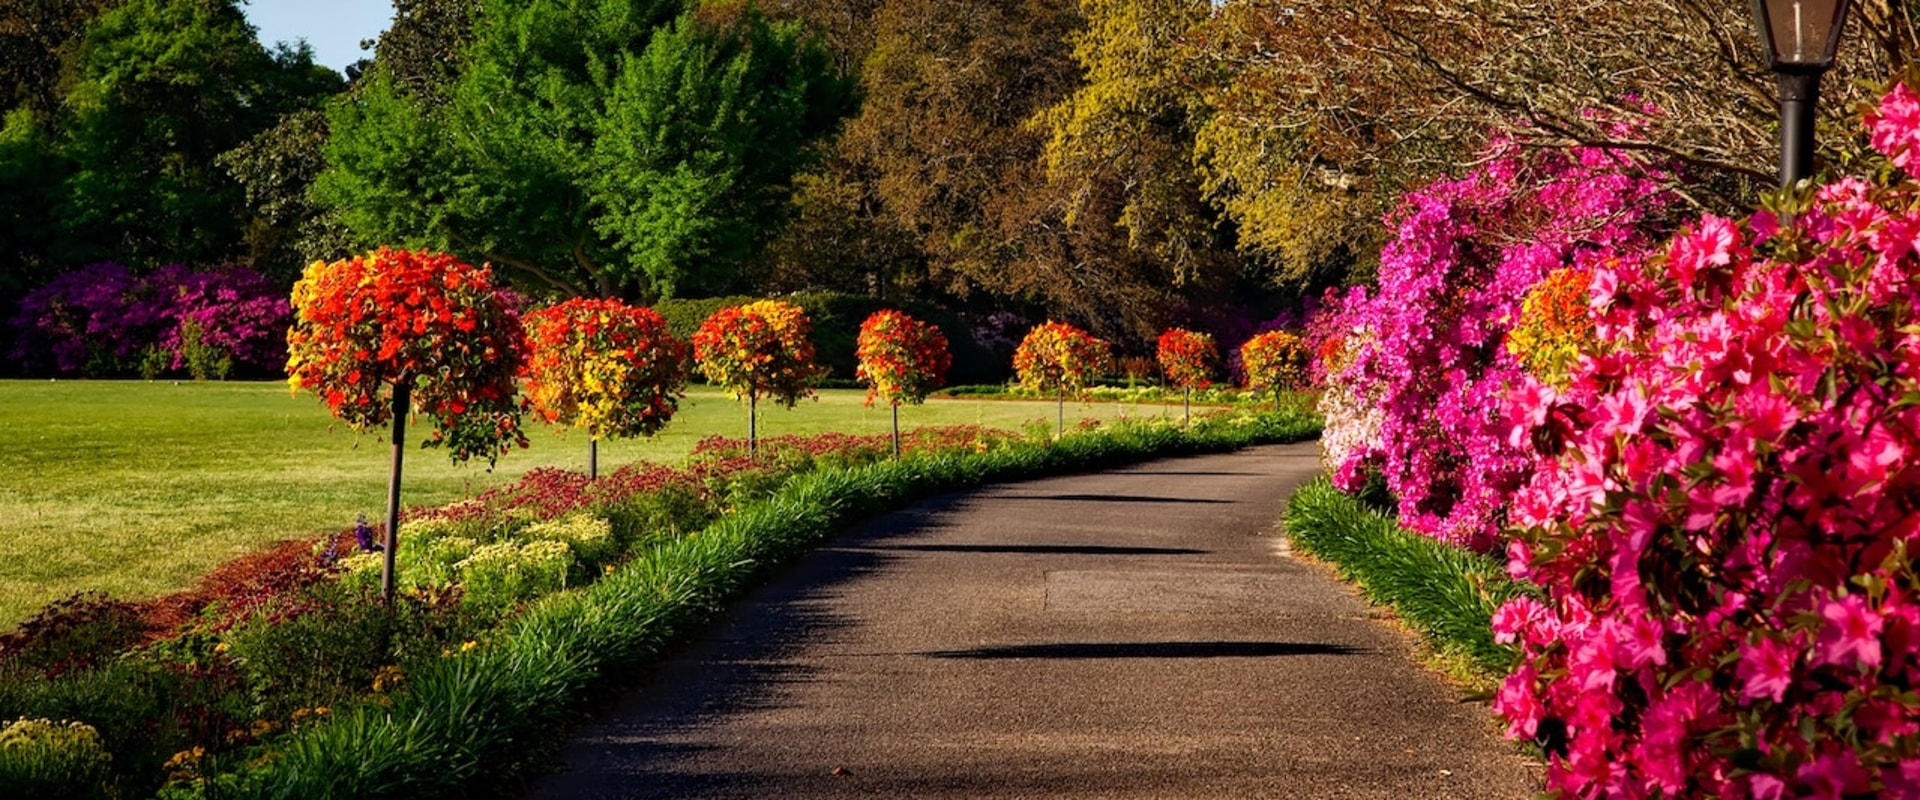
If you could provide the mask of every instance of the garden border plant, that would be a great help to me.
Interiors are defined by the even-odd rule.
[[[534,742],[549,741],[591,693],[630,667],[656,657],[776,569],[854,522],[930,495],[985,483],[1184,454],[1312,438],[1320,422],[1307,416],[1225,413],[1205,417],[1186,432],[1164,425],[1127,424],[1045,443],[1027,440],[981,452],[942,452],[842,469],[822,469],[800,475],[765,499],[748,503],[698,533],[647,550],[590,587],[548,595],[508,622],[490,642],[428,662],[396,692],[336,709],[328,721],[284,734],[243,760],[236,756],[208,781],[173,784],[169,797],[463,797],[481,785],[525,774],[541,754]]]

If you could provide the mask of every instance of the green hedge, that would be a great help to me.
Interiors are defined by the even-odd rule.
[[[1052,445],[1028,442],[984,453],[951,453],[801,475],[769,499],[747,505],[700,532],[650,550],[591,587],[549,595],[515,619],[488,646],[435,661],[408,678],[405,690],[383,703],[363,703],[338,710],[330,723],[286,736],[269,755],[256,754],[207,783],[175,787],[165,794],[176,797],[313,798],[461,797],[530,770],[567,721],[614,676],[661,656],[668,646],[696,631],[735,598],[781,566],[858,520],[932,495],[986,482],[1090,468],[1177,454],[1226,450],[1257,443],[1303,440],[1318,434],[1319,421],[1297,416],[1212,417],[1185,433],[1169,426],[1134,425],[1068,437]]]
[[[1491,680],[1505,674],[1511,666],[1513,651],[1492,641],[1491,616],[1506,600],[1536,591],[1531,586],[1511,580],[1499,559],[1464,550],[1402,529],[1392,517],[1366,506],[1361,500],[1338,491],[1324,477],[1302,487],[1290,500],[1285,518],[1286,532],[1296,549],[1333,564],[1342,577],[1358,584],[1371,602],[1392,608],[1397,616],[1422,633],[1438,653],[1463,659],[1478,679]]]
[[[782,298],[805,308],[814,325],[814,341],[819,362],[830,368],[829,379],[852,382],[857,361],[855,354],[859,326],[875,311],[893,307],[939,327],[948,338],[953,361],[948,377],[948,384],[1003,382],[1011,372],[1011,365],[973,340],[969,328],[958,317],[939,308],[916,303],[902,304],[884,302],[870,297],[829,293],[803,293]],[[712,298],[664,300],[653,307],[667,320],[670,331],[682,338],[690,338],[701,322],[719,309],[763,299],[744,295]]]

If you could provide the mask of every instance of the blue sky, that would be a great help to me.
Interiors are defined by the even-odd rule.
[[[277,41],[291,42],[304,38],[314,49],[317,61],[338,71],[371,54],[359,49],[360,40],[374,38],[388,27],[393,13],[391,0],[247,0],[243,8],[252,24],[258,28],[261,41],[270,47]]]

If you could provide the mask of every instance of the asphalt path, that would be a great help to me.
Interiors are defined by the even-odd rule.
[[[561,770],[532,785],[530,798],[1528,798],[1538,791],[1536,772],[1497,733],[1489,712],[1419,665],[1411,641],[1322,568],[1292,559],[1276,524],[1289,493],[1320,470],[1312,443],[1158,461],[1109,472],[997,485],[938,498],[863,524],[803,560],[662,666],[632,677],[637,688],[578,730],[560,754]]]

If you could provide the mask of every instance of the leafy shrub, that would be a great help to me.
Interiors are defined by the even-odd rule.
[[[50,603],[11,632],[0,636],[0,669],[54,676],[76,669],[86,669],[105,659],[111,658],[142,639],[148,630],[139,606],[96,592],[84,592]]]
[[[610,521],[587,514],[574,514],[560,519],[534,523],[521,531],[520,536],[528,542],[549,541],[566,545],[579,565],[590,572],[611,563],[620,553],[620,543],[613,535]]]
[[[951,362],[947,339],[939,328],[897,311],[884,310],[873,313],[861,326],[857,341],[857,376],[869,386],[866,402],[869,406],[878,398],[889,405],[922,403],[932,391],[942,385]]]
[[[42,798],[53,800],[109,797],[105,789],[111,755],[103,748],[98,732],[90,726],[77,722],[42,719],[20,719],[0,728],[0,786],[5,786],[9,796]]]
[[[249,374],[278,374],[285,360],[284,334],[291,312],[283,293],[258,272],[242,268],[198,272],[172,264],[139,276],[119,264],[105,263],[62,275],[23,298],[11,325],[16,335],[11,357],[27,369],[100,376],[138,374],[150,378],[165,370],[192,369],[189,356],[210,376],[223,359]]]
[[[1048,322],[1032,329],[1023,340],[1016,351],[1014,365],[1019,384],[1024,388],[1046,394],[1064,395],[1084,391],[1096,377],[1112,372],[1113,361],[1110,344],[1068,323]]]
[[[1563,388],[1525,379],[1512,397],[1515,437],[1543,461],[1512,506],[1520,532],[1510,549],[1511,570],[1543,586],[1547,601],[1515,600],[1493,619],[1497,635],[1520,646],[1522,658],[1495,703],[1513,735],[1547,744],[1549,787],[1571,797],[1643,796],[1790,797],[1920,797],[1920,604],[1914,549],[1920,530],[1919,392],[1920,255],[1915,252],[1920,97],[1897,85],[1868,117],[1870,139],[1893,166],[1870,165],[1874,180],[1845,176],[1808,193],[1787,192],[1743,224],[1706,215],[1649,258],[1594,264],[1589,307],[1596,334]]]

